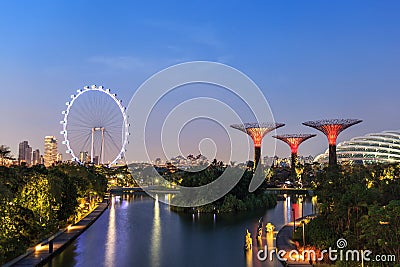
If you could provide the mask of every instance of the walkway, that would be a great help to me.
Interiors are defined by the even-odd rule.
[[[107,198],[101,203],[99,203],[97,207],[89,214],[73,226],[68,227],[68,229],[61,233],[53,239],[53,252],[49,254],[49,245],[48,243],[36,248],[36,249],[24,257],[18,260],[18,257],[17,259],[3,265],[3,267],[7,266],[39,266],[43,265],[54,256],[62,251],[69,244],[74,240],[92,224],[96,221],[99,216],[107,209],[108,205]]]
[[[292,241],[293,229],[293,222],[290,222],[281,228],[278,233],[276,237],[276,247],[278,250],[284,250],[288,252],[292,250],[296,250],[296,248]],[[305,261],[293,261],[287,260],[289,261],[283,262],[285,266],[291,267],[300,266],[304,267],[307,266],[312,267],[312,265]],[[300,225],[300,221],[305,218],[301,218],[297,219],[295,223],[295,227],[297,227]],[[311,216],[307,216],[305,217],[310,217]]]

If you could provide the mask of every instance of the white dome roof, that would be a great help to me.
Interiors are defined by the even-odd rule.
[[[337,145],[337,154],[338,162],[343,162],[350,161],[360,163],[374,163],[381,162],[383,163],[400,162],[400,131],[383,131],[385,132],[368,134],[364,136],[352,138],[351,140],[342,142]],[[314,161],[323,162],[328,162],[328,149],[326,152],[316,157]]]

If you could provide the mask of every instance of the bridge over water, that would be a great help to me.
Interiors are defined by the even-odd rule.
[[[303,195],[305,194],[310,196],[314,196],[314,190],[309,188],[267,188],[265,192],[275,194],[289,194],[294,195],[298,194],[299,195]]]
[[[170,193],[172,194],[181,192],[178,190],[180,189],[172,188],[168,188],[160,186],[148,186],[144,187],[139,187],[111,188],[110,193],[114,194],[129,193],[140,192],[144,192],[161,193],[159,194],[166,193],[166,194]],[[274,194],[286,194],[297,195],[295,194],[302,195],[306,195],[313,196],[314,194],[314,190],[307,188],[269,188],[264,192]]]

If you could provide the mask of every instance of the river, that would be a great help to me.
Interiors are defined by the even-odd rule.
[[[268,210],[241,214],[178,214],[170,210],[168,206],[151,198],[144,194],[127,194],[120,196],[112,196],[110,207],[100,217],[96,222],[50,262],[45,266],[49,267],[88,266],[98,267],[103,266],[136,266],[140,267],[153,266],[193,267],[198,266],[283,266],[275,259],[262,262],[258,260],[256,254],[258,250],[255,238],[259,218],[263,217],[264,224],[270,222],[275,225],[276,230],[293,219],[292,207],[294,209],[296,218],[313,213],[313,205],[310,199],[306,198],[302,201],[298,198],[289,196],[284,200],[278,201],[276,207]],[[252,234],[254,247],[252,253],[245,253],[243,248],[245,231],[247,228]],[[267,244],[269,249],[274,249],[274,235],[270,234],[263,238],[262,247]],[[169,195],[159,195],[168,199]]]

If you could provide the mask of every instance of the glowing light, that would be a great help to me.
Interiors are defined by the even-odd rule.
[[[305,122],[302,124],[316,129],[324,133],[328,139],[329,145],[329,165],[332,166],[337,165],[336,145],[336,141],[339,134],[344,130],[351,126],[362,122],[362,120],[350,119],[334,119],[330,120],[326,120],[312,121]]]
[[[116,216],[115,211],[116,213],[115,206],[115,200],[114,196],[111,200],[110,210],[109,217],[109,222],[107,232],[106,250],[105,261],[105,265],[110,266],[114,265],[115,264],[116,246]]]
[[[152,266],[159,266],[160,264],[160,259],[161,239],[161,226],[160,211],[159,204],[158,195],[156,195],[154,206],[154,211],[153,224],[151,240],[151,251],[150,255],[152,263]]]
[[[246,267],[252,267],[253,265],[253,254],[252,250],[248,250],[248,252],[247,250],[245,254],[246,260]]]
[[[332,145],[336,145],[337,136],[344,130],[351,126],[359,123],[363,121],[362,120],[350,119],[332,119],[334,120],[329,120],[311,121],[305,122],[302,124],[316,129],[322,132],[327,136],[329,144]]]
[[[42,249],[42,245],[40,244],[35,246],[35,251],[38,251]]]
[[[273,137],[282,141],[289,145],[292,153],[296,153],[297,155],[299,145],[306,140],[316,136],[315,134],[284,134],[286,135],[281,135],[273,136]]]
[[[284,224],[286,224],[291,221],[291,203],[290,196],[284,194],[285,199],[284,208]]]
[[[276,129],[285,125],[286,124],[280,123],[245,123],[243,124],[237,124],[231,125],[232,128],[237,129],[248,134],[252,139],[254,143],[254,169],[256,168],[259,162],[261,155],[261,146],[263,137],[268,133]]]
[[[263,137],[270,132],[280,127],[282,127],[286,124],[278,123],[246,123],[242,125],[239,124],[231,125],[231,127],[239,130],[248,134],[252,139],[255,147],[261,147]]]

